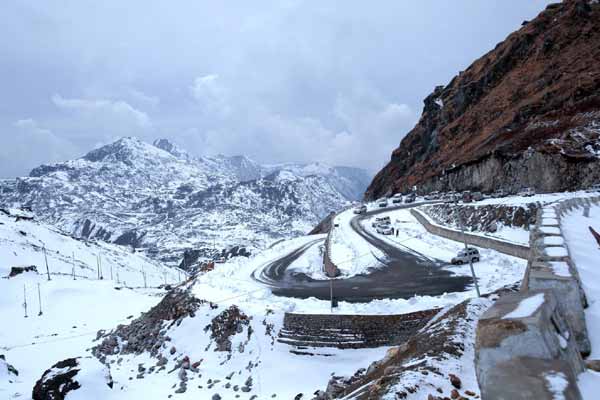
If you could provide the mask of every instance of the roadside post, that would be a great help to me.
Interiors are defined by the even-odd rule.
[[[467,240],[465,232],[465,228],[462,219],[458,210],[458,199],[456,199],[455,204],[455,210],[457,218],[461,231],[462,236],[464,241],[465,251],[468,251],[468,247]],[[473,258],[469,257],[469,261],[470,267],[471,272],[477,295],[477,297],[481,297],[480,290],[478,284],[476,275],[474,269],[472,259]]]

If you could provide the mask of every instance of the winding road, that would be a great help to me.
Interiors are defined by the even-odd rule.
[[[355,217],[351,221],[351,228],[365,240],[385,254],[385,259],[379,261],[386,266],[375,270],[366,275],[357,275],[347,279],[336,279],[332,280],[334,297],[339,300],[351,302],[366,302],[374,299],[395,298],[409,298],[415,295],[440,295],[444,293],[463,291],[472,281],[471,277],[458,276],[442,268],[446,263],[431,258],[399,245],[393,245],[364,229],[360,222],[375,215],[399,209],[410,208],[424,203],[417,204],[406,204],[378,209]],[[312,246],[322,243],[325,239],[316,239],[273,261],[254,271],[253,278],[271,287],[273,294],[288,297],[305,298],[314,297],[324,300],[330,299],[330,280],[314,280],[305,274],[291,271],[287,268]]]

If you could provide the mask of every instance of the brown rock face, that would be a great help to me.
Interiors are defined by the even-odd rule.
[[[453,79],[446,87],[439,86],[425,99],[423,113],[417,125],[411,130],[392,154],[390,162],[377,174],[366,193],[368,199],[410,189],[416,185],[420,191],[469,189],[489,191],[501,188],[515,190],[522,186],[532,186],[541,191],[555,191],[580,188],[600,180],[600,58],[600,4],[586,0],[567,0],[563,3],[550,5],[532,21],[527,23]]]

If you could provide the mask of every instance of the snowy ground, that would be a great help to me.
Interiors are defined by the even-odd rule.
[[[488,205],[492,204],[515,205],[523,205],[525,204],[539,202],[543,205],[566,199],[577,197],[589,197],[593,195],[598,195],[598,193],[589,193],[585,191],[575,191],[573,192],[562,192],[542,194],[537,194],[531,197],[517,196],[510,196],[506,197],[485,199],[477,202],[469,203],[467,205]]]
[[[577,267],[589,305],[586,311],[586,322],[592,349],[589,359],[600,359],[600,270],[598,266],[598,259],[600,255],[600,248],[588,229],[591,225],[596,231],[600,231],[600,206],[591,207],[589,217],[583,216],[583,209],[575,209],[561,219],[561,225],[571,256]],[[584,399],[597,399],[600,382],[600,373],[589,371],[579,375],[579,385]]]
[[[449,263],[452,258],[464,247],[463,243],[454,241],[430,234],[412,215],[408,209],[400,209],[381,215],[389,215],[394,228],[399,230],[398,235],[382,235],[376,233],[375,228],[371,227],[371,218],[362,222],[366,230],[386,241],[407,251],[423,256]],[[526,260],[506,255],[490,249],[478,248],[481,256],[481,261],[473,265],[482,293],[492,292],[501,287],[514,284],[522,279],[526,266]],[[445,268],[459,275],[471,276],[470,266],[467,264],[454,266],[450,265]]]
[[[0,213],[0,284],[0,311],[4,324],[0,328],[0,354],[6,355],[6,361],[20,371],[13,384],[0,379],[0,398],[29,398],[34,384],[44,371],[56,362],[71,356],[83,355],[99,329],[110,329],[118,323],[126,323],[131,315],[136,317],[158,302],[165,290],[147,288],[129,289],[124,283],[143,287],[145,273],[148,287],[160,285],[166,281],[173,284],[179,279],[177,271],[164,268],[140,255],[132,253],[119,246],[81,242],[66,236],[55,230],[37,222],[23,220],[16,222],[15,217]],[[29,272],[7,279],[11,266],[35,265],[41,273]],[[97,280],[96,255],[101,255],[104,280]],[[51,279],[47,279],[42,245],[46,246]],[[24,317],[24,295],[26,295],[28,318]],[[76,280],[72,278],[73,264],[74,252]],[[113,280],[109,280],[111,267],[113,271]],[[43,313],[39,316],[40,300]]]
[[[366,241],[352,229],[350,222],[357,215],[353,213],[353,209],[349,209],[336,215],[332,232],[330,236],[330,256],[332,261],[339,269],[341,273],[340,278],[347,278],[359,274],[367,272],[371,269],[383,266],[379,261],[384,255],[381,251]],[[370,205],[371,209],[374,206]]]

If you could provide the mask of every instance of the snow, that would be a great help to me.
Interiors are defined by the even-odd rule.
[[[371,219],[365,220],[362,225],[372,233],[377,235],[382,239],[404,250],[411,252],[420,257],[424,257],[448,263],[460,250],[464,249],[464,243],[454,241],[431,234],[418,222],[408,209],[400,209],[380,215],[389,215],[393,226],[399,230],[398,236],[394,235],[378,235],[371,226]],[[513,284],[521,280],[526,267],[526,261],[521,259],[503,254],[493,250],[476,247],[479,251],[482,260],[474,265],[480,288],[483,293],[492,292],[504,286]],[[446,268],[458,275],[471,276],[470,265],[447,265]]]
[[[550,391],[553,395],[553,400],[565,400],[564,392],[568,386],[568,382],[566,376],[561,372],[552,372],[544,375],[547,384]]]
[[[583,216],[583,208],[573,209],[563,216],[561,220],[561,226],[571,257],[577,268],[589,305],[585,311],[586,323],[592,351],[588,359],[600,359],[600,272],[597,261],[600,255],[600,248],[588,229],[589,225],[598,230],[600,218],[600,206],[594,205],[590,208],[589,217]],[[584,399],[596,399],[600,388],[600,374],[589,370],[579,375],[579,387]]]
[[[567,263],[565,262],[551,262],[549,263],[555,275],[563,277],[570,277],[571,275],[569,267]]]
[[[552,246],[550,247],[546,247],[544,248],[544,252],[547,256],[552,257],[566,257],[568,256],[568,252],[566,248],[564,247],[556,247]]]
[[[600,388],[600,373],[591,370],[587,370],[579,375],[577,384],[584,400],[593,400],[597,399]]]
[[[529,231],[521,228],[508,226],[498,223],[496,232],[469,231],[468,234],[491,238],[504,241],[511,243],[525,245],[529,246]],[[430,224],[458,232],[461,230],[453,226],[441,225],[425,212],[421,212],[418,208],[416,211],[420,212],[421,215],[428,220]]]
[[[352,229],[351,222],[355,216],[352,207],[340,213],[334,219],[334,225],[330,238],[330,256],[333,263],[339,268],[341,275],[339,278],[347,278],[356,275],[366,273],[371,269],[379,268],[384,265],[378,260],[382,260],[385,256],[380,250],[373,246],[365,240],[356,232]]]
[[[153,288],[144,289],[142,271],[146,272],[147,286],[155,286],[164,282],[176,283],[178,278],[177,271],[165,268],[142,256],[127,251],[119,246],[78,241],[35,221],[23,221],[15,222],[13,218],[0,213],[0,276],[7,276],[12,265],[37,265],[39,273],[24,273],[9,279],[0,279],[0,315],[11,324],[0,329],[0,351],[20,373],[9,387],[0,378],[0,395],[5,392],[10,395],[29,396],[34,384],[50,366],[63,359],[83,355],[100,329],[110,329],[119,323],[127,323],[130,316],[137,316],[157,303],[165,291]],[[51,281],[46,278],[41,242],[45,243],[51,274]],[[104,280],[97,280],[96,263],[96,254],[101,254]],[[76,281],[71,277],[73,252],[75,256]],[[24,287],[26,291],[28,317],[24,319]],[[38,284],[43,314],[39,316]],[[113,270],[114,280],[109,279],[111,266]],[[142,288],[128,288],[125,283]],[[120,283],[115,282],[118,273]]]
[[[546,246],[564,246],[565,244],[564,239],[560,236],[547,236],[543,237],[543,244]]]
[[[540,306],[544,303],[545,299],[544,293],[539,293],[522,300],[516,308],[511,312],[505,315],[502,319],[512,319],[525,318],[529,317],[535,313]]]
[[[316,280],[322,280],[329,279],[323,271],[323,262],[324,240],[326,235],[320,235],[323,236],[323,241],[310,247],[297,259],[289,265],[289,270],[306,274],[309,277]]]
[[[541,232],[548,235],[560,235],[561,233],[560,228],[556,227],[541,226],[539,229],[540,231]]]

